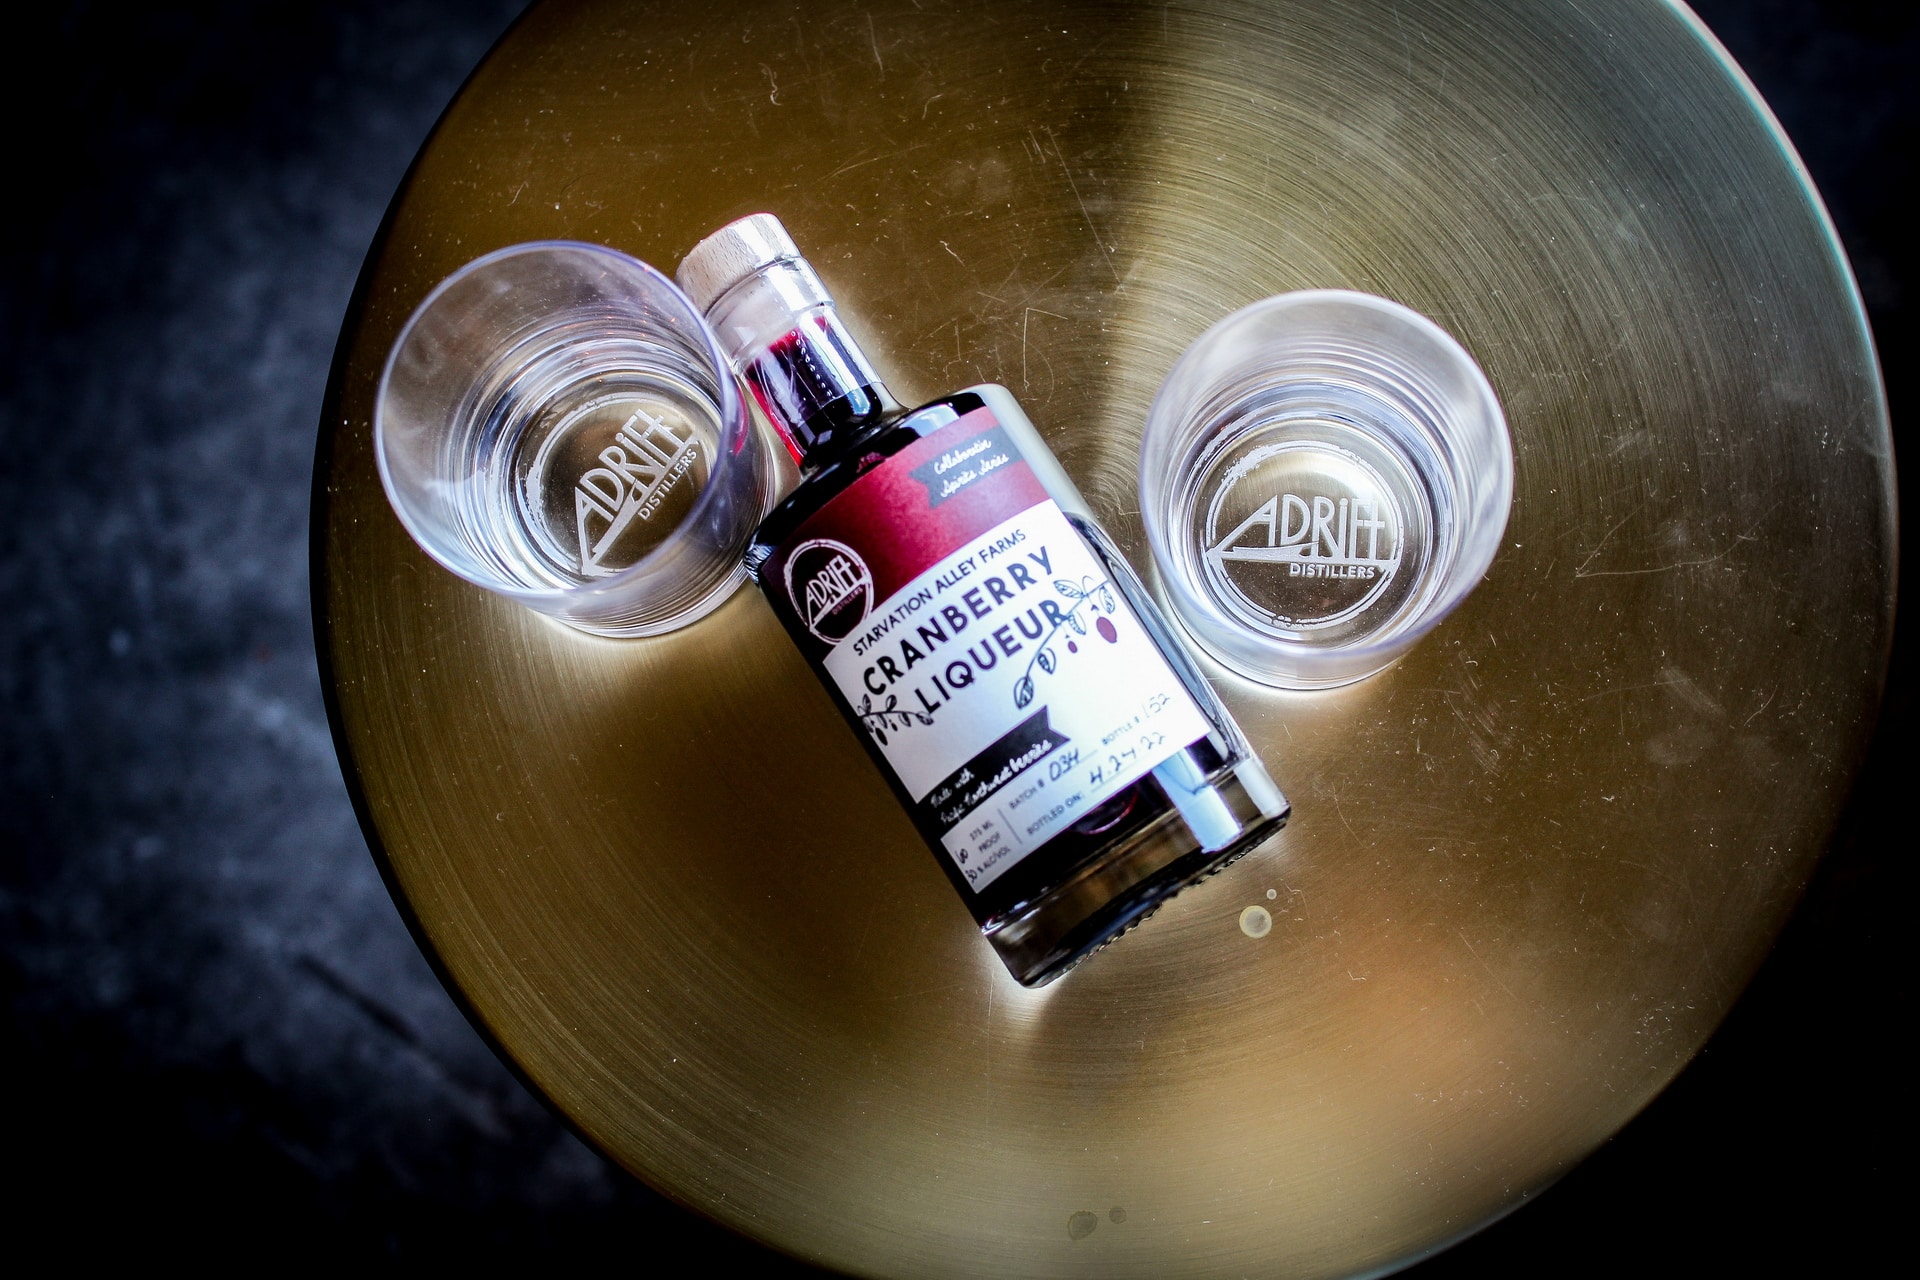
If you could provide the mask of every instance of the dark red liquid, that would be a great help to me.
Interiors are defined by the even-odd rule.
[[[795,461],[835,449],[847,436],[897,408],[885,391],[866,376],[863,361],[847,337],[825,312],[812,323],[782,336],[745,367],[745,381],[769,420],[779,428]]]

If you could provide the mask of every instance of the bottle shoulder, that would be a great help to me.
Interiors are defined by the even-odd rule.
[[[778,545],[809,517],[859,479],[917,441],[947,425],[985,402],[964,390],[903,411],[850,437],[829,460],[804,472],[800,483],[771,510],[756,532],[753,543],[765,549]]]
[[[801,482],[769,513],[754,536],[755,550],[749,554],[750,570],[786,540],[807,519],[858,480],[916,442],[978,409],[988,409],[1045,489],[1066,514],[1097,525],[1094,513],[1013,394],[1000,384],[981,383],[938,397],[869,427],[848,439],[827,462],[804,473]]]
[[[1047,442],[1015,396],[1003,385],[983,382],[962,391],[991,410],[1043,486],[1065,513],[1098,524],[1097,517]]]

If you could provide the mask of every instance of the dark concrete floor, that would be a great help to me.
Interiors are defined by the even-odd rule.
[[[520,6],[512,0],[244,4],[51,4],[10,33],[3,92],[14,131],[0,266],[0,1042],[10,1233],[100,1258],[365,1258],[664,1262],[691,1248],[761,1275],[794,1268],[668,1205],[587,1150],[491,1056],[416,952],[372,865],[340,780],[315,673],[306,570],[308,494],[317,417],[332,348],[360,263],[391,193],[439,110]],[[1912,720],[1912,670],[1903,639],[1878,753],[1845,833],[1765,971],[1703,1056],[1640,1120],[1536,1204],[1413,1273],[1426,1276],[1860,1268],[1891,1243],[1896,1184],[1911,1141],[1893,1046],[1909,988],[1893,925],[1910,878],[1889,852],[1902,771],[1890,743]],[[1897,413],[1913,402],[1910,244],[1918,26],[1909,4],[1718,0],[1699,7],[1772,101],[1831,203],[1871,308]]]

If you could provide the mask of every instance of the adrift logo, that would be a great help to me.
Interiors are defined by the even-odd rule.
[[[1218,595],[1237,613],[1292,629],[1315,629],[1349,621],[1380,599],[1401,568],[1404,525],[1386,483],[1369,464],[1349,452],[1323,443],[1295,441],[1252,450],[1226,471],[1208,506],[1203,566]]]
[[[638,407],[615,434],[614,443],[598,453],[601,465],[582,474],[575,486],[576,527],[582,574],[606,577],[625,565],[608,566],[603,561],[635,520],[648,521],[679,480],[693,468],[698,453],[692,438],[676,435],[664,420]]]
[[[810,632],[827,644],[838,644],[864,620],[873,606],[873,579],[867,566],[853,549],[831,539],[814,539],[800,545],[787,560],[785,575],[788,594],[799,617]]]

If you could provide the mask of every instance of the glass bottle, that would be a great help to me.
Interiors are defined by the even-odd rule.
[[[725,226],[692,249],[677,275],[800,466],[801,483],[761,524],[746,555],[749,573],[863,742],[1011,974],[1029,987],[1046,983],[1136,923],[1180,888],[1221,868],[1283,825],[1289,807],[1238,728],[1011,394],[996,384],[972,386],[906,411],[894,400],[837,316],[831,297],[775,216],[760,213]]]

